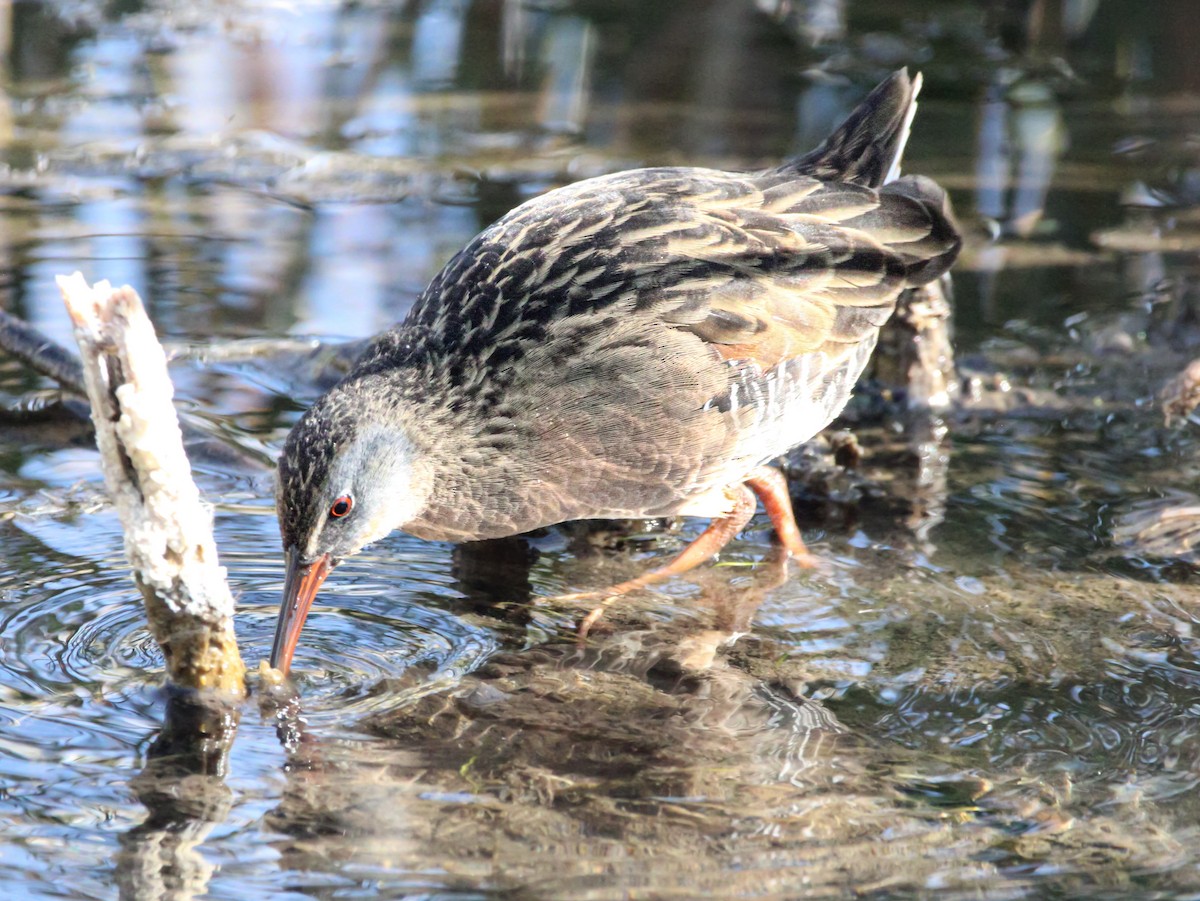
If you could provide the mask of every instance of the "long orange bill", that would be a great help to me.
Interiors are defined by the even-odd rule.
[[[288,548],[287,553],[287,569],[283,598],[278,618],[274,642],[270,658],[271,667],[279,669],[284,673],[288,673],[301,631],[319,588],[334,566],[327,553],[308,564],[301,563],[299,554],[295,548]]]

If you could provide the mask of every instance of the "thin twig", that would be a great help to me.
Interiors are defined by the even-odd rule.
[[[0,310],[0,350],[23,362],[31,369],[55,381],[65,392],[87,398],[82,365],[76,356],[23,320]],[[204,458],[259,470],[267,470],[274,466],[270,454],[260,448],[251,446],[215,429],[201,418],[184,414],[183,430],[193,452],[202,454]],[[209,350],[212,358],[220,358],[221,350]],[[5,411],[4,416],[13,417],[16,413]]]

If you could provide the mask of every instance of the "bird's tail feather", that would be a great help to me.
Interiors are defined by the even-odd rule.
[[[814,177],[827,181],[839,181],[876,189],[898,177],[901,160],[916,109],[916,100],[922,81],[920,73],[910,79],[906,68],[895,72],[879,85],[856,107],[842,124],[816,149],[783,165],[781,170]]]

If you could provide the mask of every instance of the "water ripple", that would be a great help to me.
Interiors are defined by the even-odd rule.
[[[56,561],[44,571],[45,577],[22,586],[12,601],[0,609],[0,690],[45,696],[71,692],[80,687],[96,692],[144,678],[162,668],[162,657],[146,627],[141,598],[126,572],[105,572],[86,559],[68,562]]]
[[[1112,681],[1056,687],[1014,683],[999,690],[936,693],[918,689],[909,692],[880,722],[886,737],[918,748],[936,734],[940,746],[983,749],[993,770],[1064,774],[1074,782],[1077,794],[1098,802],[1111,799],[1114,786],[1123,786],[1126,793],[1135,787],[1148,800],[1165,800],[1189,793],[1200,784],[1200,724],[1192,709],[1200,699],[1194,687],[1182,686],[1154,671],[1143,671],[1136,682]]]
[[[368,552],[345,561],[327,580],[305,625],[293,663],[293,675],[302,692],[307,717],[326,717],[345,723],[352,722],[359,713],[386,703],[399,703],[395,695],[379,689],[379,683],[403,679],[406,684],[453,678],[468,670],[495,648],[497,639],[488,628],[475,625],[447,609],[461,596],[451,571],[451,549],[396,534]],[[269,655],[283,589],[284,570],[274,518],[241,507],[221,513],[216,520],[222,547],[235,549],[221,555],[237,594],[237,631],[242,653],[250,670]]]

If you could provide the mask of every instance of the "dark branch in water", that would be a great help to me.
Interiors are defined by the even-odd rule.
[[[82,366],[77,357],[29,324],[5,311],[0,310],[0,349],[20,360],[37,372],[55,381],[67,391],[82,396],[86,396]]]
[[[0,310],[0,350],[23,362],[32,370],[56,382],[65,392],[87,398],[82,366],[77,356],[19,318]],[[219,433],[202,419],[191,417],[184,410],[182,427],[186,442],[192,452],[209,461],[241,466],[257,470],[273,468],[273,459],[262,450],[241,444],[229,435]],[[49,409],[47,404],[32,402],[25,407],[0,411],[0,423],[13,422],[24,424],[29,420],[31,412]],[[244,358],[239,352],[211,349],[208,353],[213,359]],[[71,404],[56,407],[59,418],[70,418],[75,409]],[[255,346],[246,348],[241,354],[262,350],[263,342],[257,342]],[[290,341],[293,346],[300,342]]]

